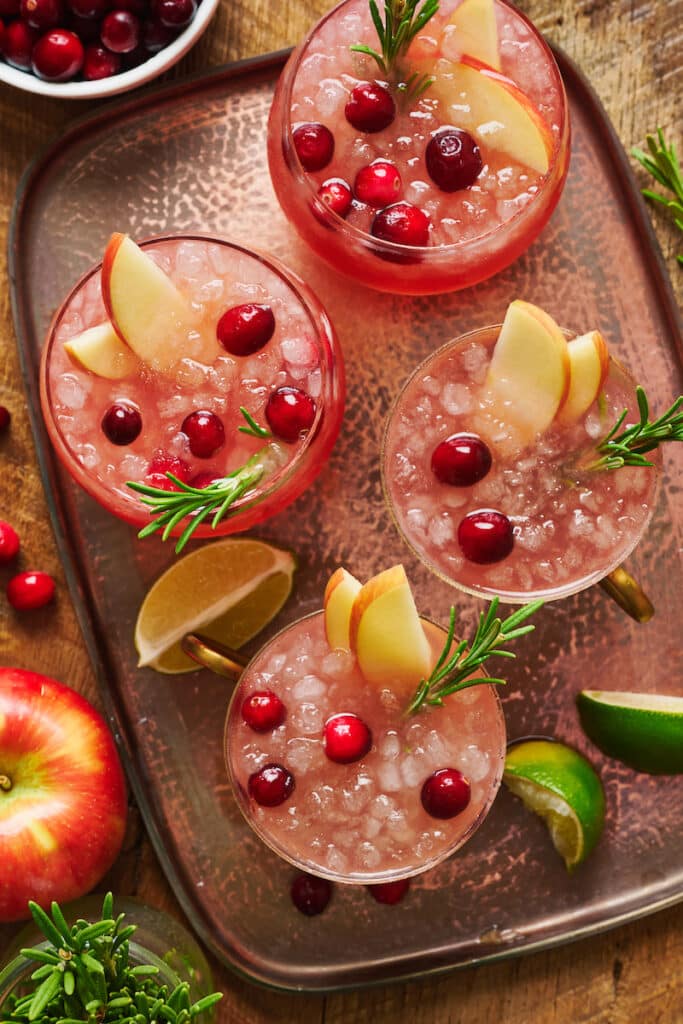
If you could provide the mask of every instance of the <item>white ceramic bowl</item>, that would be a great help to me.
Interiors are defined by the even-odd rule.
[[[141,86],[151,81],[179,61],[202,35],[216,10],[220,0],[201,0],[193,20],[180,35],[167,46],[136,67],[113,76],[96,81],[72,81],[61,83],[51,83],[40,79],[32,73],[13,68],[0,58],[0,81],[33,93],[59,98],[88,100],[115,95]]]

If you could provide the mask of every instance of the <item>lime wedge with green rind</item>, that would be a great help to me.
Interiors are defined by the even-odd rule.
[[[526,807],[541,817],[548,827],[553,844],[564,860],[568,871],[572,871],[587,858],[598,842],[603,830],[605,813],[604,791],[599,777],[588,761],[574,749],[558,742],[546,740],[530,740],[511,745],[507,754],[503,779],[511,792],[521,798]]]
[[[582,726],[586,734],[603,753],[638,771],[651,774],[683,774],[683,697],[614,691],[583,690],[577,696],[577,706]]]

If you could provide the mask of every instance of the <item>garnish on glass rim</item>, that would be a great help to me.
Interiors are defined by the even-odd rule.
[[[683,413],[677,412],[683,404],[683,396],[679,396],[659,418],[651,422],[649,418],[649,405],[647,397],[642,387],[637,385],[636,391],[640,420],[619,433],[629,410],[624,409],[611,429],[592,451],[591,456],[596,450],[600,457],[582,465],[581,468],[593,471],[618,469],[625,465],[634,466],[650,466],[654,465],[644,455],[657,448],[661,443],[669,441],[683,441]]]
[[[662,129],[658,127],[656,136],[648,133],[646,140],[651,156],[637,147],[632,148],[631,153],[657,182],[675,195],[674,199],[648,188],[640,190],[645,197],[664,206],[673,215],[676,226],[683,232],[683,175],[674,146],[667,147]],[[683,254],[679,254],[676,259],[683,265]]]
[[[511,658],[517,657],[513,652],[501,649],[502,645],[535,630],[533,624],[521,625],[545,603],[540,599],[518,609],[504,621],[497,617],[499,598],[495,596],[486,612],[482,612],[472,643],[462,640],[451,653],[455,630],[456,610],[451,606],[448,633],[443,649],[429,678],[421,681],[407,709],[407,714],[414,714],[424,705],[441,706],[445,697],[469,687],[482,684],[505,685],[506,679],[485,676],[467,677],[489,657],[496,656]]]
[[[381,44],[381,53],[364,44],[357,44],[350,47],[351,51],[363,53],[372,57],[377,63],[383,74],[388,78],[403,76],[398,67],[398,62],[406,53],[412,41],[439,9],[439,0],[424,0],[421,9],[417,10],[420,0],[384,0],[384,24],[375,0],[369,0],[371,16]],[[412,97],[417,97],[432,84],[433,79],[426,75],[413,74],[405,81],[399,82],[399,88]]]

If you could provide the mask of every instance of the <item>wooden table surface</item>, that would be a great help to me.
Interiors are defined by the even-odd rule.
[[[219,1008],[218,1024],[281,1024],[291,1021],[337,1024],[491,1024],[505,1019],[506,1024],[627,1024],[642,1019],[651,1024],[683,1023],[683,935],[681,905],[577,944],[481,968],[463,970],[437,980],[329,996],[293,996],[256,989],[216,964],[216,982],[226,996]],[[6,237],[16,184],[24,167],[55,134],[88,109],[88,104],[40,98],[0,84],[0,402],[13,412],[11,435],[0,443],[0,518],[9,518],[22,536],[26,561],[55,575],[59,593],[54,606],[29,616],[16,616],[0,598],[0,663],[51,673],[97,701],[93,677],[72,609],[48,520],[25,408],[11,316],[6,259]],[[645,134],[660,124],[681,149],[680,100],[683,93],[683,0],[528,0],[520,5],[550,39],[563,47],[591,79],[625,147],[643,143]],[[167,77],[174,78],[224,62],[293,44],[329,6],[328,0],[291,0],[287,4],[255,0],[221,0],[219,11],[201,42]],[[117,894],[132,896],[182,917],[135,811],[132,807],[124,850],[107,880]],[[678,300],[683,297],[683,272],[674,261],[683,241],[663,214],[653,210],[653,220]],[[0,928],[0,947],[13,936],[12,927]],[[9,574],[5,571],[0,580],[3,587]]]

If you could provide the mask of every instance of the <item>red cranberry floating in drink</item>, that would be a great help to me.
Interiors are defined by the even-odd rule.
[[[306,171],[318,171],[327,166],[331,160],[334,152],[334,138],[329,128],[320,123],[308,123],[297,126],[292,134],[295,150],[302,165]]]
[[[2,53],[9,64],[18,69],[27,70],[31,68],[31,57],[34,45],[38,37],[38,33],[21,20],[16,20],[5,26],[2,44]]]
[[[242,717],[248,726],[256,732],[269,732],[281,725],[285,718],[286,712],[284,704],[276,694],[269,690],[260,690],[252,693],[244,699],[241,710]]]
[[[20,14],[22,18],[30,27],[43,32],[58,25],[63,16],[63,8],[61,0],[21,0]]]
[[[214,471],[203,471],[193,476],[189,481],[189,485],[198,489],[203,489],[209,486],[213,483],[222,478],[220,474]]]
[[[109,440],[116,445],[129,445],[138,437],[142,429],[142,419],[139,409],[130,403],[121,401],[113,404],[105,413],[102,422],[102,429]]]
[[[393,122],[396,115],[396,104],[389,90],[379,82],[364,82],[355,86],[345,107],[345,116],[348,122],[359,131],[366,133],[376,133],[385,129]]]
[[[354,192],[357,199],[371,206],[380,208],[388,206],[398,200],[402,187],[400,174],[393,164],[385,160],[376,160],[371,164],[361,168],[356,177],[354,185]]]
[[[378,903],[386,905],[395,905],[402,901],[409,890],[410,886],[410,878],[406,878],[395,881],[386,883],[371,884],[367,887],[372,896]]]
[[[481,509],[467,514],[461,521],[458,528],[458,542],[465,557],[474,563],[487,564],[504,560],[511,552],[514,545],[513,527],[507,516],[497,510]]]
[[[43,607],[53,599],[55,590],[55,585],[51,576],[45,572],[37,571],[26,571],[15,576],[7,583],[7,596],[10,603],[15,610],[22,611],[33,610]]]
[[[318,198],[333,212],[342,218],[346,217],[351,207],[353,199],[353,194],[351,189],[347,182],[340,178],[331,178],[324,182],[320,187],[318,191]]]
[[[155,453],[148,466],[144,481],[151,486],[170,491],[178,489],[176,484],[166,475],[170,473],[183,483],[188,483],[191,473],[190,468],[184,460],[167,452],[160,451]]]
[[[11,420],[11,415],[6,406],[0,405],[0,434],[6,431],[9,427]]]
[[[305,873],[301,873],[293,880],[291,888],[291,899],[297,909],[307,916],[316,916],[325,910],[332,896],[332,886],[329,880]]]
[[[463,812],[470,803],[471,791],[469,782],[461,772],[454,768],[443,768],[436,771],[424,781],[421,791],[421,802],[426,812],[433,817],[446,820],[454,817]]]
[[[216,414],[208,410],[197,410],[186,417],[183,421],[181,429],[187,435],[191,453],[199,458],[209,458],[225,444],[225,430],[222,422]]]
[[[372,745],[372,735],[370,729],[360,717],[351,713],[339,713],[328,719],[323,730],[323,743],[326,755],[331,760],[340,764],[350,764],[363,758],[369,751]]]
[[[248,781],[248,791],[253,800],[261,806],[270,807],[278,806],[288,799],[295,787],[295,781],[293,776],[283,765],[275,763],[269,763],[251,775]]]
[[[140,22],[137,16],[126,10],[115,10],[106,15],[102,23],[100,34],[102,44],[108,49],[117,54],[126,54],[134,51],[140,41],[141,29]]]
[[[120,56],[111,52],[104,47],[96,45],[86,46],[83,70],[83,77],[89,81],[101,80],[114,75],[120,71],[121,65]]]
[[[269,397],[265,410],[265,416],[271,430],[275,436],[285,441],[293,442],[297,440],[303,432],[309,430],[315,421],[316,411],[316,403],[311,396],[299,388],[288,386],[284,386],[273,391]]]
[[[405,246],[426,246],[429,242],[430,222],[428,216],[420,209],[407,201],[400,201],[380,211],[375,215],[371,227],[371,234],[375,237],[384,241]]]
[[[74,77],[82,68],[84,59],[84,47],[76,34],[68,30],[55,28],[40,37],[33,48],[31,60],[32,71],[40,78],[52,82],[62,82],[67,81]]]
[[[20,546],[20,540],[18,535],[12,526],[8,522],[0,520],[0,564],[6,563],[15,558],[18,553]]]
[[[427,145],[425,157],[428,172],[433,182],[444,192],[454,192],[470,187],[482,171],[483,163],[479,147],[471,135],[461,129],[447,128],[436,133]]]
[[[490,469],[492,460],[489,448],[477,435],[463,433],[452,435],[437,445],[432,454],[431,461],[431,469],[435,476],[443,483],[455,486],[470,486],[484,478]]]
[[[195,0],[153,0],[153,14],[161,23],[170,28],[175,29],[183,28],[190,23],[196,11],[197,5]]]
[[[271,339],[275,330],[275,319],[271,308],[267,305],[252,303],[246,303],[228,309],[221,317],[217,326],[217,338],[224,349],[232,355],[241,356],[248,356],[262,349]]]

